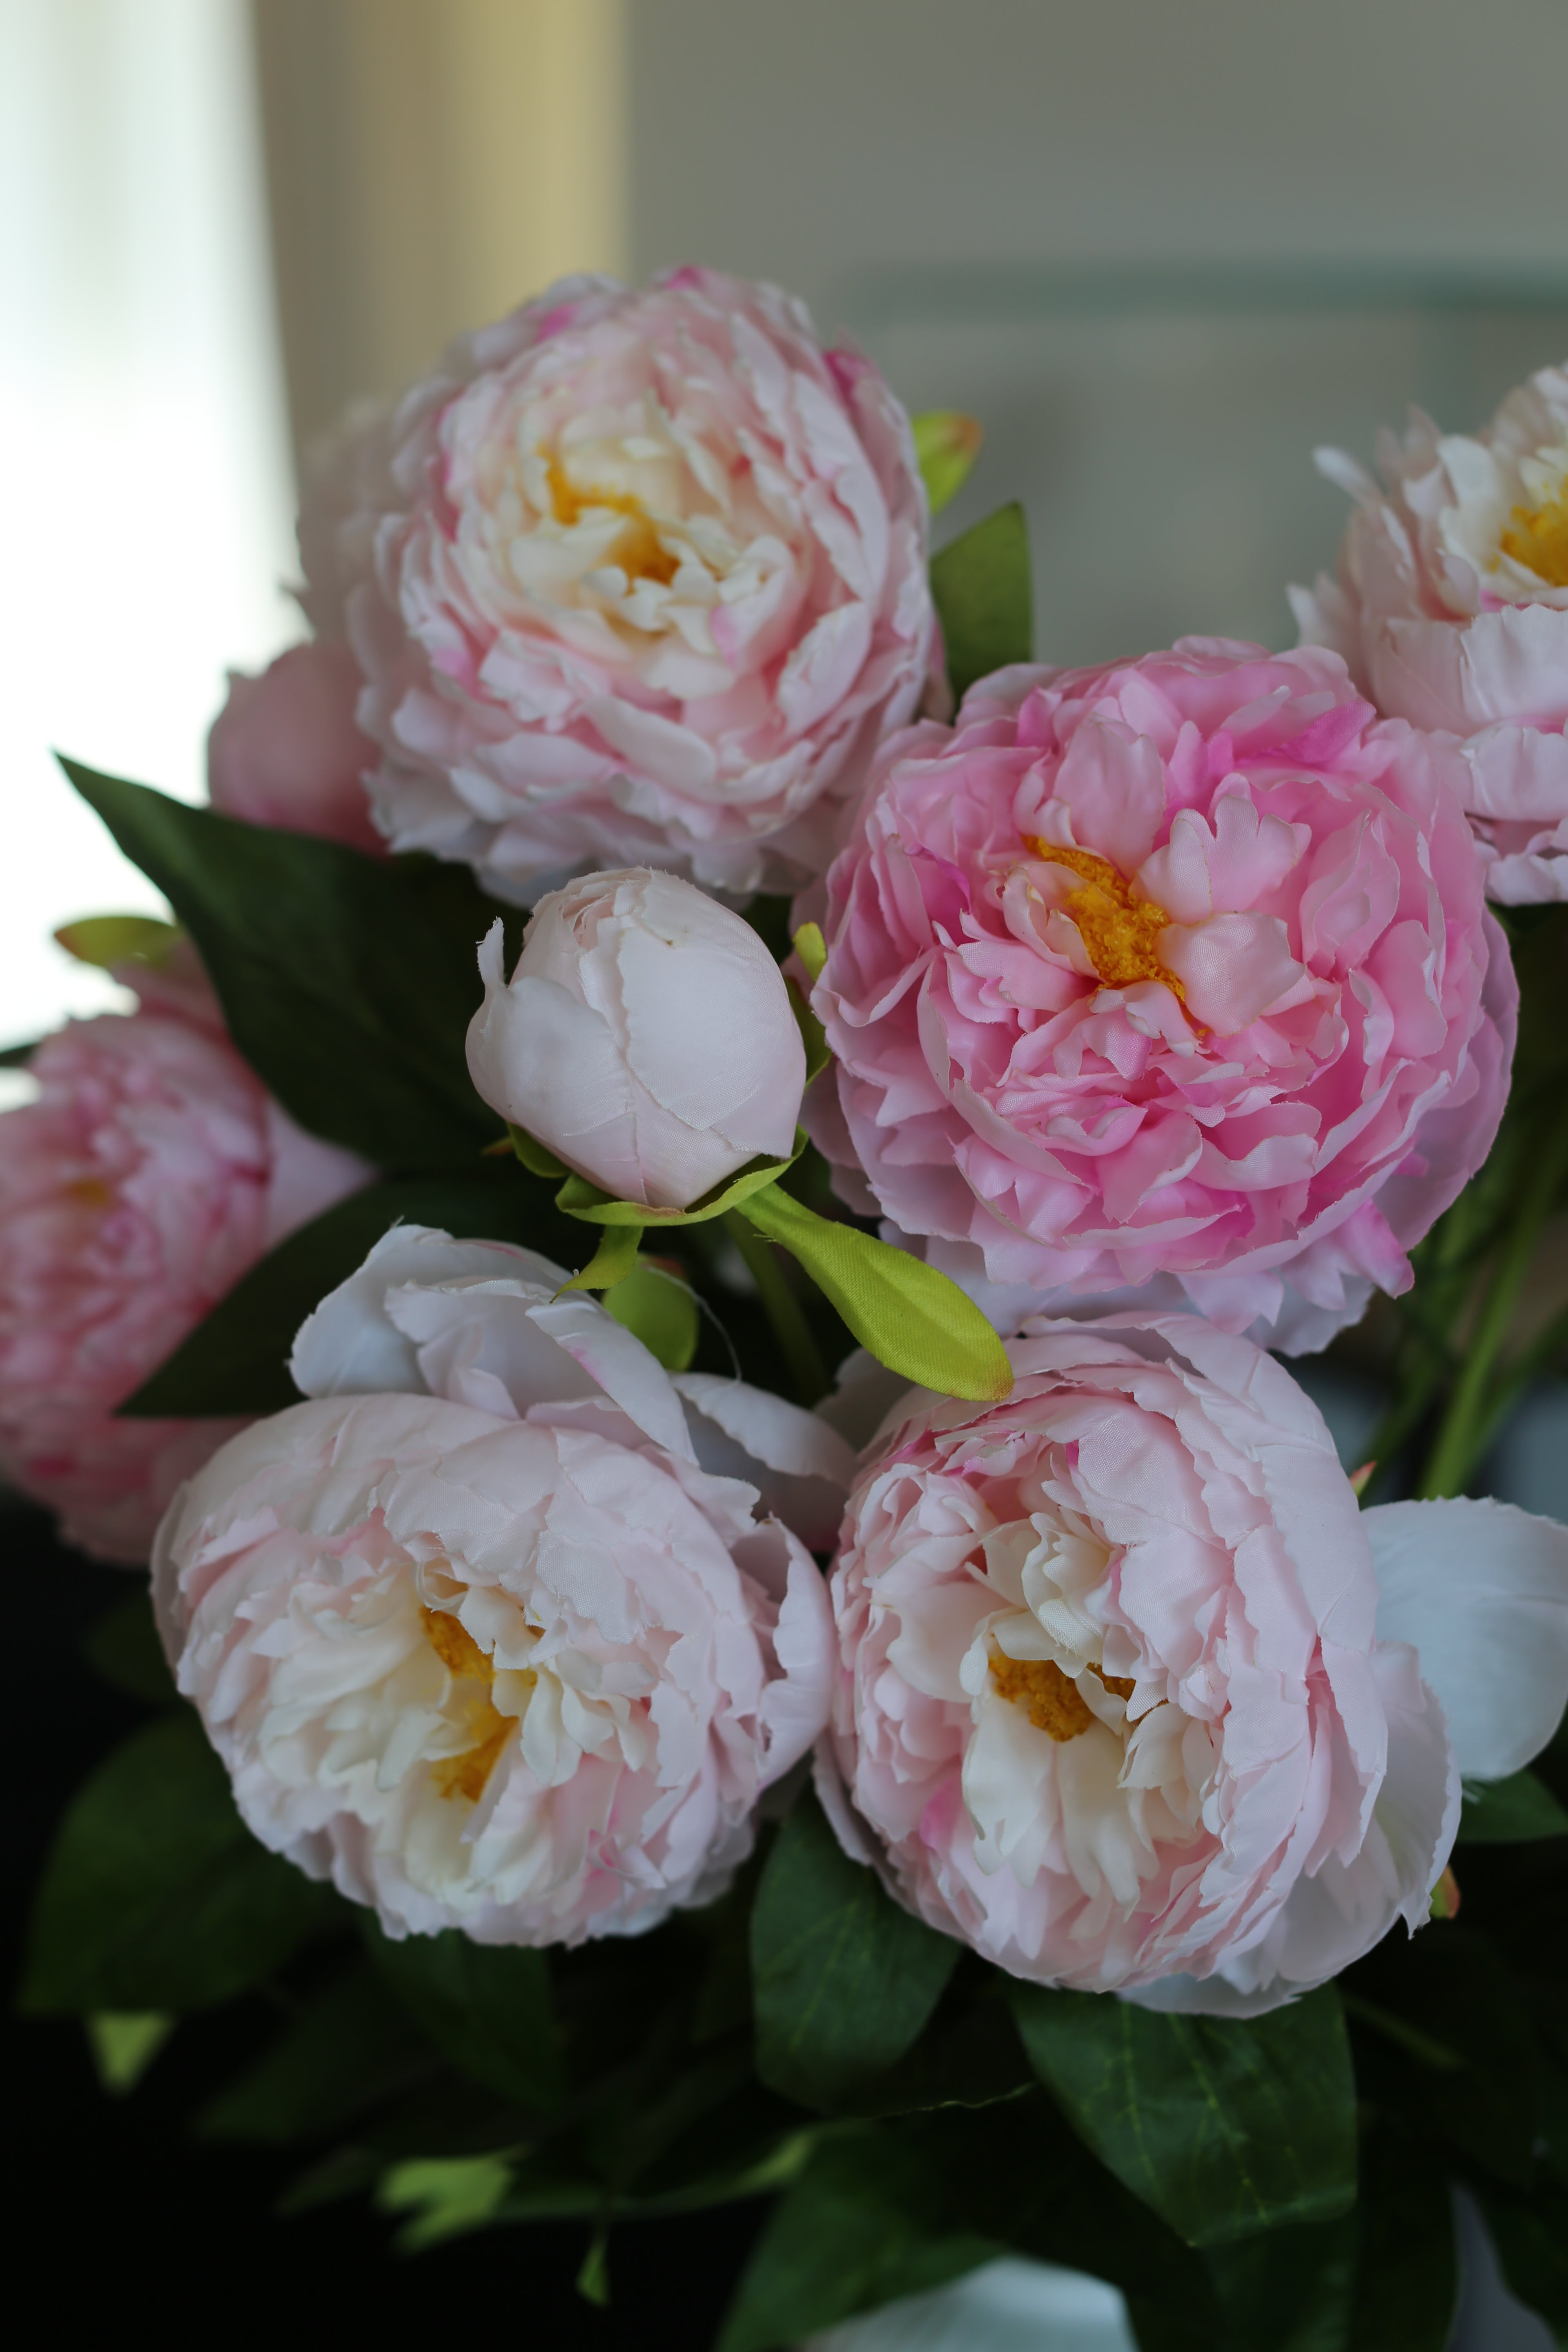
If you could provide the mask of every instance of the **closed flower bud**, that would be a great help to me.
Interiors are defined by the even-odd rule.
[[[685,1208],[759,1155],[784,1158],[792,1148],[805,1078],[805,1051],[782,974],[752,927],[689,884],[661,872],[638,869],[586,876],[539,902],[510,984],[505,978],[501,926],[497,922],[479,950],[486,1000],[468,1028],[468,1060],[477,1089],[496,1109],[611,1195],[659,1207]]]

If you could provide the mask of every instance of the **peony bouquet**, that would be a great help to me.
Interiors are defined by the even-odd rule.
[[[280,1992],[282,2021],[202,2114],[210,2137],[298,2148],[292,2204],[371,2195],[416,2247],[471,2228],[575,2218],[587,2295],[611,2293],[616,2221],[754,2200],[721,2352],[762,2352],[1014,2251],[1114,2284],[1145,2352],[1271,2344],[1443,2352],[1456,2294],[1452,2187],[1478,2199],[1514,2287],[1567,2337],[1568,1528],[1477,1493],[1510,1406],[1568,1360],[1544,1247],[1568,1188],[1568,373],[1544,369],[1473,439],[1417,421],[1371,477],[1326,457],[1356,499],[1338,576],[1299,594],[1296,650],[1202,638],[1076,672],[1033,663],[1023,518],[1009,507],[930,556],[929,516],[963,481],[979,431],[958,415],[907,416],[881,376],[776,289],[687,268],[644,292],[574,278],[453,348],[429,382],[346,425],[309,480],[299,531],[310,639],[232,690],[210,738],[210,809],[66,764],[74,784],[170,904],[173,923],[98,916],[60,935],[134,990],[139,1010],[72,1024],[31,1053],[37,1098],[0,1118],[0,1465],[83,1551],[134,1570],[92,1654],[150,1712],[68,1809],[37,1899],[24,2006],[86,2020],[110,2087],[127,2090],[186,2014]],[[1379,1396],[1383,1425],[1342,1463],[1318,1403],[1338,1377]]]

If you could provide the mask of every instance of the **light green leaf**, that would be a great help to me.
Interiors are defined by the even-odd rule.
[[[832,1057],[825,1030],[793,976],[786,978],[786,986],[793,1013],[801,1034],[806,1063],[806,1084],[810,1084],[828,1064]]]
[[[53,934],[56,942],[77,961],[106,970],[126,961],[141,962],[155,968],[165,961],[182,935],[177,926],[143,915],[105,915],[80,919],[58,928]]]
[[[794,934],[793,942],[795,950],[813,986],[820,976],[826,961],[826,948],[821,927],[814,921],[802,924]]]
[[[559,1181],[571,1173],[562,1161],[527,1131],[514,1123],[510,1123],[508,1131],[516,1157],[528,1171],[541,1178]]]
[[[1213,2247],[1281,2225],[1333,2220],[1352,2204],[1356,2182],[1355,2098],[1349,2045],[1337,1993],[1328,1986],[1262,2018],[1246,2021],[1163,2014],[1105,1996],[1016,1986],[1011,1991],[1016,2018],[1031,2062],[1074,2127],[1107,2167],[1193,2246]]]
[[[249,1270],[176,1349],[118,1410],[128,1417],[196,1417],[271,1413],[300,1401],[287,1365],[299,1326],[327,1293],[359,1268],[374,1244],[398,1222],[432,1225],[461,1237],[522,1243],[560,1258],[573,1236],[538,1190],[511,1166],[475,1162],[470,1174],[394,1179],[353,1194],[289,1236]]]
[[[833,1305],[855,1337],[890,1370],[937,1392],[973,1401],[996,1401],[1010,1393],[1014,1377],[1003,1344],[979,1308],[944,1275],[853,1226],[822,1218],[773,1183],[752,1193],[740,1211],[757,1229],[789,1251]]]
[[[1458,1843],[1472,1844],[1515,1843],[1568,1834],[1568,1813],[1542,1780],[1527,1768],[1499,1780],[1473,1786],[1465,1792]]]
[[[960,700],[976,680],[1005,666],[1030,661],[1033,654],[1032,584],[1026,528],[1022,508],[1015,502],[1001,509],[942,550],[931,562],[931,589],[942,626],[950,679],[955,698]]]
[[[128,2094],[142,2078],[174,2030],[177,2019],[162,2011],[132,2012],[100,2011],[88,2015],[85,2023],[94,2063],[104,2090],[120,2096]]]
[[[483,896],[467,869],[419,857],[378,858],[314,836],[241,823],[65,761],[65,772],[123,849],[164,895],[201,954],[238,1050],[300,1126],[392,1171],[467,1171],[495,1135],[495,1117],[471,1087],[465,1055],[466,1028],[481,998],[476,946],[497,915],[518,917]]]
[[[181,2011],[216,2005],[265,1979],[331,1916],[339,1898],[257,1843],[237,1815],[226,1774],[193,1712],[184,1707],[136,1733],[92,1775],[69,1808],[46,1868],[35,1910],[20,2004],[28,2014]]]
[[[505,2154],[478,2157],[414,2159],[392,2167],[380,2181],[376,2201],[384,2211],[412,2215],[396,2234],[401,2249],[413,2252],[483,2226],[494,2219],[505,2201],[512,2173]]]
[[[758,2074],[770,2087],[805,2105],[829,2110],[896,2063],[921,2033],[956,1964],[960,1948],[896,1905],[872,1871],[846,1856],[813,1795],[798,1800],[773,1844],[753,1906],[751,1936]]]
[[[636,1270],[643,1226],[629,1223],[605,1225],[591,1261],[562,1286],[562,1295],[574,1290],[609,1291],[626,1281]]]
[[[797,1126],[794,1147],[788,1158],[781,1160],[756,1160],[685,1209],[668,1209],[617,1200],[578,1175],[570,1175],[556,1195],[556,1206],[566,1214],[586,1222],[609,1225],[674,1226],[708,1222],[738,1206],[788,1171],[806,1147],[805,1129]]]
[[[910,418],[917,460],[925,484],[931,512],[934,515],[950,502],[965,482],[984,440],[984,429],[977,420],[960,412],[938,411],[919,414]]]
[[[696,1297],[679,1274],[642,1259],[628,1277],[605,1293],[603,1303],[610,1315],[640,1339],[666,1370],[675,1373],[688,1369],[694,1359],[700,1337],[700,1311]]]

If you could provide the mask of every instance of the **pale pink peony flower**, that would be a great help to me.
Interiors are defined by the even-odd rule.
[[[542,900],[531,918],[510,983],[504,971],[503,928],[499,919],[479,950],[486,996],[468,1032],[468,1069],[480,1097],[579,1172],[616,1197],[682,1210],[761,1154],[782,1160],[792,1151],[805,1080],[805,1052],[784,980],[767,948],[745,919],[681,878],[647,869],[590,875]]]
[[[129,1564],[145,1561],[159,1518],[177,1487],[241,1423],[114,1419],[112,1413],[265,1251],[286,1234],[366,1181],[371,1171],[353,1156],[306,1136],[282,1113],[226,1039],[204,980],[177,968],[137,981],[159,1009],[71,1023],[40,1046],[29,1066],[41,1088],[37,1100],[0,1116],[0,1475],[60,1514],[66,1537],[97,1557]]]
[[[300,527],[308,612],[321,636],[349,635],[366,681],[357,719],[383,754],[369,788],[391,845],[472,862],[490,889],[522,903],[583,866],[650,862],[736,891],[789,885],[825,868],[842,798],[858,785],[880,737],[916,711],[938,649],[926,575],[926,506],[906,415],[868,361],[820,347],[804,308],[772,287],[688,268],[638,292],[605,278],[568,278],[498,324],[453,344],[438,373],[390,410],[352,418],[308,490]]]
[[[757,1795],[810,1748],[826,1721],[834,1637],[824,1582],[797,1535],[757,1508],[763,1496],[815,1536],[834,1524],[854,1462],[843,1441],[814,1416],[736,1381],[667,1374],[639,1342],[584,1294],[559,1296],[563,1271],[527,1251],[398,1227],[302,1327],[291,1369],[312,1401],[254,1426],[226,1446],[183,1493],[159,1534],[153,1582],[166,1648],[233,1780],[241,1813],[262,1842],[375,1910],[392,1936],[458,1927],[482,1943],[550,1944],[651,1927],[674,1906],[710,1899],[752,1847]]]
[[[258,677],[230,672],[228,698],[209,731],[207,752],[209,795],[213,807],[239,820],[320,835],[384,856],[386,846],[373,823],[363,778],[376,761],[376,748],[358,730],[353,711],[362,681],[352,651],[341,641],[295,646],[280,656]]]
[[[1400,1917],[1419,1927],[1458,1827],[1461,1780],[1514,1772],[1552,1736],[1568,1696],[1568,1528],[1492,1503],[1407,1504],[1361,1513],[1316,1408],[1270,1358],[1192,1316],[1115,1316],[1095,1325],[1036,1320],[1008,1347],[1017,1382],[1005,1402],[981,1409],[910,1391],[891,1411],[852,1491],[831,1586],[840,1666],[818,1786],[846,1848],[877,1865],[905,1906],[1019,1977],[1188,2010],[1257,2014],[1326,1979],[1365,1952]]]
[[[1145,1303],[1184,1305],[1293,1351],[1319,1346],[1363,1310],[1373,1284],[1396,1294],[1412,1279],[1406,1253],[1487,1156],[1506,1096],[1518,995],[1507,949],[1489,915],[1455,782],[1458,754],[1397,723],[1378,723],[1333,655],[1190,639],[1168,652],[1082,672],[1014,668],[973,688],[952,730],[927,724],[890,745],[826,888],[827,963],[813,996],[839,1066],[807,1095],[806,1120],[857,1206],[877,1207],[989,1307],[1060,1312],[1149,1285]]]
[[[1334,580],[1321,574],[1314,592],[1290,591],[1303,641],[1336,648],[1383,713],[1460,738],[1463,789],[1493,899],[1509,904],[1568,898],[1568,367],[1543,369],[1506,398],[1490,424],[1474,437],[1445,434],[1417,411],[1403,441],[1384,432],[1377,448],[1383,487],[1342,451],[1319,451],[1319,467],[1356,499]]]

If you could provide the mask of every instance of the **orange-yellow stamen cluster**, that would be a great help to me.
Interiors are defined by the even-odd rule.
[[[1178,999],[1184,999],[1183,984],[1159,959],[1158,936],[1171,919],[1164,909],[1151,900],[1133,898],[1130,885],[1110,861],[1093,852],[1054,845],[1037,837],[1026,837],[1026,845],[1036,856],[1068,868],[1082,878],[1082,887],[1068,893],[1066,909],[1076,922],[1087,953],[1102,985],[1121,990],[1150,979],[1166,985]]]
[[[1024,1708],[1033,1725],[1058,1743],[1065,1743],[1090,1728],[1096,1718],[1074,1683],[1053,1660],[1017,1660],[995,1651],[991,1657],[992,1682],[1000,1697]],[[1089,1667],[1108,1691],[1127,1700],[1136,1686],[1131,1679],[1108,1675],[1096,1666]]]
[[[637,499],[626,494],[601,488],[579,491],[568,480],[558,460],[551,459],[548,473],[555,520],[567,529],[574,525],[585,510],[610,510],[626,519],[611,550],[611,556],[630,579],[650,579],[662,585],[669,585],[679,569],[679,561],[662,545],[652,520]]]
[[[438,1794],[477,1801],[513,1725],[512,1720],[500,1714],[489,1696],[496,1669],[455,1615],[422,1607],[421,1615],[427,1639],[455,1680],[480,1684],[482,1694],[466,1698],[462,1708],[466,1726],[473,1736],[471,1745],[460,1754],[436,1761],[430,1769]]]
[[[1511,527],[1500,534],[1500,550],[1552,586],[1568,587],[1568,488],[1560,496],[1533,509],[1517,506],[1512,511]]]

